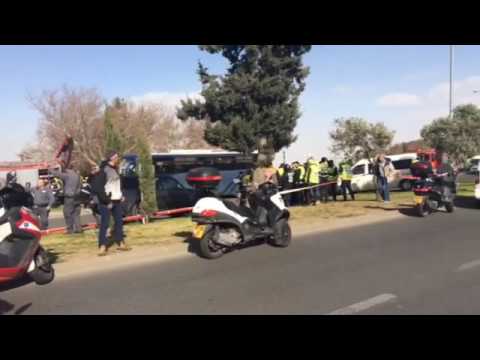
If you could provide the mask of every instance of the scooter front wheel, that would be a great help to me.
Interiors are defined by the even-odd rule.
[[[282,219],[276,223],[273,228],[274,233],[271,242],[273,246],[285,248],[289,246],[291,242],[292,236],[291,228],[289,224],[287,219]]]
[[[223,249],[214,243],[213,238],[215,235],[215,229],[210,229],[203,237],[200,241],[200,255],[205,258],[210,260],[217,259],[224,255]]]
[[[449,213],[453,213],[455,209],[454,203],[453,202],[449,202],[445,204],[446,211]]]
[[[35,269],[28,274],[37,285],[46,285],[50,283],[54,280],[55,276],[55,272],[46,252],[41,246],[35,256],[34,260],[35,264]]]

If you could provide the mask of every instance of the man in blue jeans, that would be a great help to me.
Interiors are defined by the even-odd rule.
[[[117,250],[122,251],[128,251],[131,249],[126,246],[123,235],[123,216],[122,203],[124,199],[121,188],[121,179],[117,169],[120,162],[120,155],[116,152],[112,152],[108,154],[106,162],[104,162],[99,174],[95,177],[92,188],[99,201],[100,224],[99,237],[99,256],[103,256],[107,255],[108,247],[107,233],[110,223],[110,216],[112,215],[114,219],[113,239],[117,246]]]
[[[377,179],[377,186],[383,199],[385,203],[389,203],[390,201],[389,185],[388,180],[392,175],[395,170],[393,166],[389,160],[385,158],[386,157],[382,154],[377,157],[375,165],[375,175]]]

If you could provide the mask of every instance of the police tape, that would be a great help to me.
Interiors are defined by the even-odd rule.
[[[316,188],[329,186],[335,184],[337,185],[337,182],[330,182],[328,183],[324,183],[317,185],[306,187],[295,189],[288,190],[282,191],[281,190],[280,195],[285,195],[293,193],[307,190]]]

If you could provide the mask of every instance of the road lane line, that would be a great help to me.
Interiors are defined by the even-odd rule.
[[[457,272],[467,271],[480,266],[480,259],[478,259],[464,264],[457,268],[456,271]]]
[[[351,305],[347,307],[336,310],[327,315],[352,315],[372,308],[386,303],[391,302],[397,299],[397,296],[392,294],[382,294],[377,296],[355,304]]]

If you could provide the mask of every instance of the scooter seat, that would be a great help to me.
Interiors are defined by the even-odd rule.
[[[225,206],[230,210],[237,213],[242,216],[250,219],[254,219],[255,218],[255,214],[254,213],[250,208],[237,205],[234,202],[230,201],[224,201]]]

